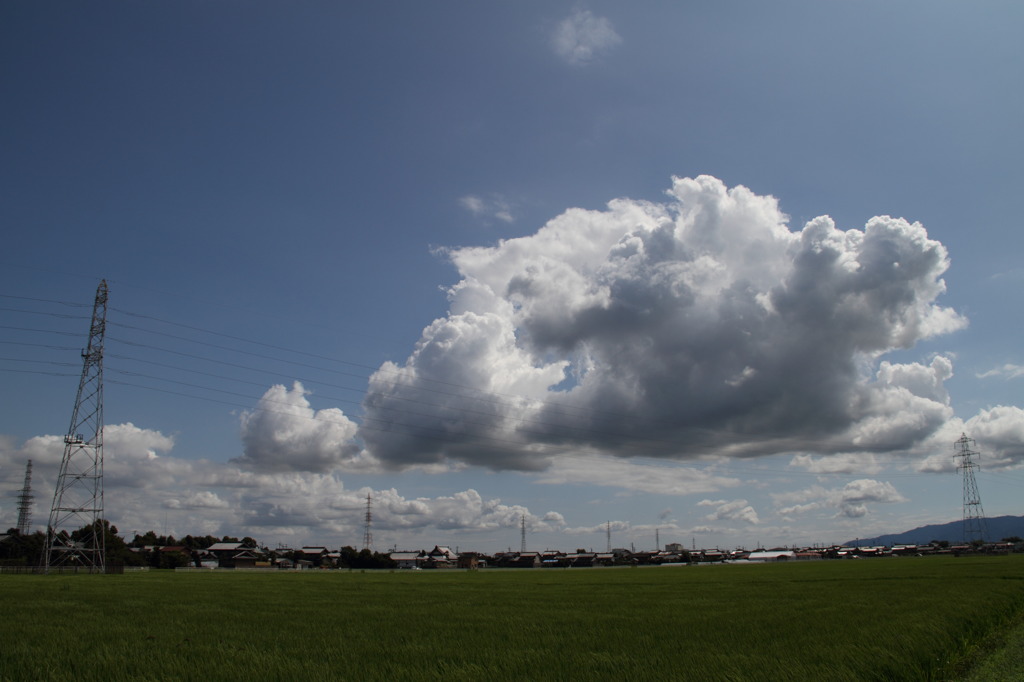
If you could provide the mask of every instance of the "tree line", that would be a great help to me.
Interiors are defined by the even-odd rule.
[[[102,527],[107,565],[146,566],[153,568],[176,568],[199,564],[200,553],[216,543],[239,543],[249,549],[260,550],[258,541],[248,536],[240,538],[229,536],[218,537],[210,535],[200,536],[187,535],[178,539],[171,535],[157,535],[155,531],[150,530],[142,534],[135,534],[130,542],[122,538],[117,527],[101,519],[97,524],[97,533]],[[0,542],[0,566],[33,566],[41,564],[47,535],[41,530],[22,535],[16,528],[7,529],[5,541]],[[360,569],[373,568],[391,568],[395,566],[389,555],[346,546],[340,549],[339,567]],[[286,558],[297,561],[303,558],[301,550],[269,550],[268,559]],[[87,524],[69,534],[71,540],[80,541],[94,535],[91,525]]]

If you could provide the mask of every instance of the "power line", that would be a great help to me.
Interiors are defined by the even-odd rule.
[[[57,313],[42,311],[37,311],[0,307],[0,311],[9,312],[15,312],[33,315],[46,316],[63,319],[76,320],[89,320],[89,316],[79,315],[74,315],[63,313]]]

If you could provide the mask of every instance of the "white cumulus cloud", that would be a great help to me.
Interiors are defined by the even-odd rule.
[[[245,453],[236,460],[239,464],[263,471],[298,471],[325,472],[355,462],[361,450],[354,440],[358,426],[335,407],[314,411],[306,398],[307,392],[300,382],[295,382],[290,390],[279,384],[268,389],[255,408],[241,414],[241,433]]]
[[[709,521],[736,520],[755,525],[760,522],[757,512],[745,499],[741,499],[729,501],[725,500],[712,500],[706,499],[696,503],[700,506],[715,507],[714,511],[704,518]]]
[[[362,536],[367,494],[372,498],[374,531],[387,538],[424,538],[425,544],[440,534],[484,533],[504,529],[515,536],[524,518],[529,532],[552,532],[566,526],[563,514],[555,509],[537,513],[524,505],[503,503],[499,498],[486,498],[474,488],[434,497],[406,497],[396,489],[347,488],[336,472],[322,473],[298,470],[262,470],[247,463],[181,459],[170,452],[172,440],[162,434],[126,423],[106,426],[112,438],[106,445],[118,454],[105,458],[104,483],[106,507],[103,515],[125,534],[150,530],[182,537],[188,534],[251,536],[265,542],[348,544],[357,545]],[[39,436],[19,445],[14,439],[0,435],[0,487],[17,490],[23,482],[25,459],[33,458],[33,489],[36,493],[32,527],[44,526],[63,449],[62,437]],[[11,508],[0,504],[0,515],[10,515]],[[159,449],[160,456],[147,456],[148,449]]]
[[[885,354],[965,326],[964,318],[936,302],[945,289],[946,249],[919,224],[886,216],[873,218],[861,229],[839,229],[829,217],[816,218],[794,232],[774,199],[705,176],[675,179],[664,203],[617,199],[604,210],[569,209],[533,234],[487,247],[450,248],[447,252],[462,279],[449,290],[450,312],[429,325],[404,363],[387,363],[372,377],[364,403],[368,427],[360,432],[369,452],[394,467],[455,461],[492,467],[542,470],[560,453],[597,452],[623,457],[759,456],[784,452],[831,454],[909,449],[933,433],[953,415],[944,383],[952,374],[952,361],[937,356],[927,364],[888,361]]]
[[[835,515],[848,518],[861,518],[869,513],[869,504],[890,504],[908,501],[891,483],[870,479],[858,479],[848,483],[842,487],[829,489],[816,485],[805,490],[771,495],[779,506],[777,512],[783,515],[800,514],[821,509],[835,509]]]

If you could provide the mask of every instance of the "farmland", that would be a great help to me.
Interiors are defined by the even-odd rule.
[[[5,610],[0,626],[0,680],[62,680],[377,679],[650,679],[652,675],[693,679],[750,679],[911,680],[945,678],[970,661],[982,644],[1024,611],[1024,555],[992,557],[928,557],[770,565],[502,571],[232,572],[175,573],[168,571],[102,576],[0,575],[0,600]]]

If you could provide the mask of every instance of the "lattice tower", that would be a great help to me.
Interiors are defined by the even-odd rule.
[[[606,521],[606,551],[611,553],[611,538],[610,521]]]
[[[959,460],[958,467],[963,473],[963,534],[964,542],[984,541],[987,531],[985,517],[974,473],[980,467],[972,458],[980,454],[974,449],[974,440],[963,434],[954,444],[957,453],[954,458]]]
[[[102,522],[103,508],[103,353],[108,293],[107,284],[103,279],[96,292],[87,348],[82,352],[83,368],[68,432],[64,439],[65,447],[49,517],[43,560],[44,570],[48,571],[52,567],[74,567],[80,570],[101,573],[105,571],[105,532]],[[77,539],[72,539],[72,533],[81,529],[85,532]]]
[[[526,553],[526,534],[525,513],[521,517],[521,540],[520,553]]]
[[[31,527],[31,516],[33,501],[33,496],[31,490],[32,459],[28,459],[26,466],[26,470],[23,488],[19,494],[18,499],[18,512],[17,529],[19,534],[24,536],[30,533]]]
[[[369,492],[367,496],[364,524],[363,547],[372,551],[373,547],[373,541],[371,528],[372,526],[372,498]]]

